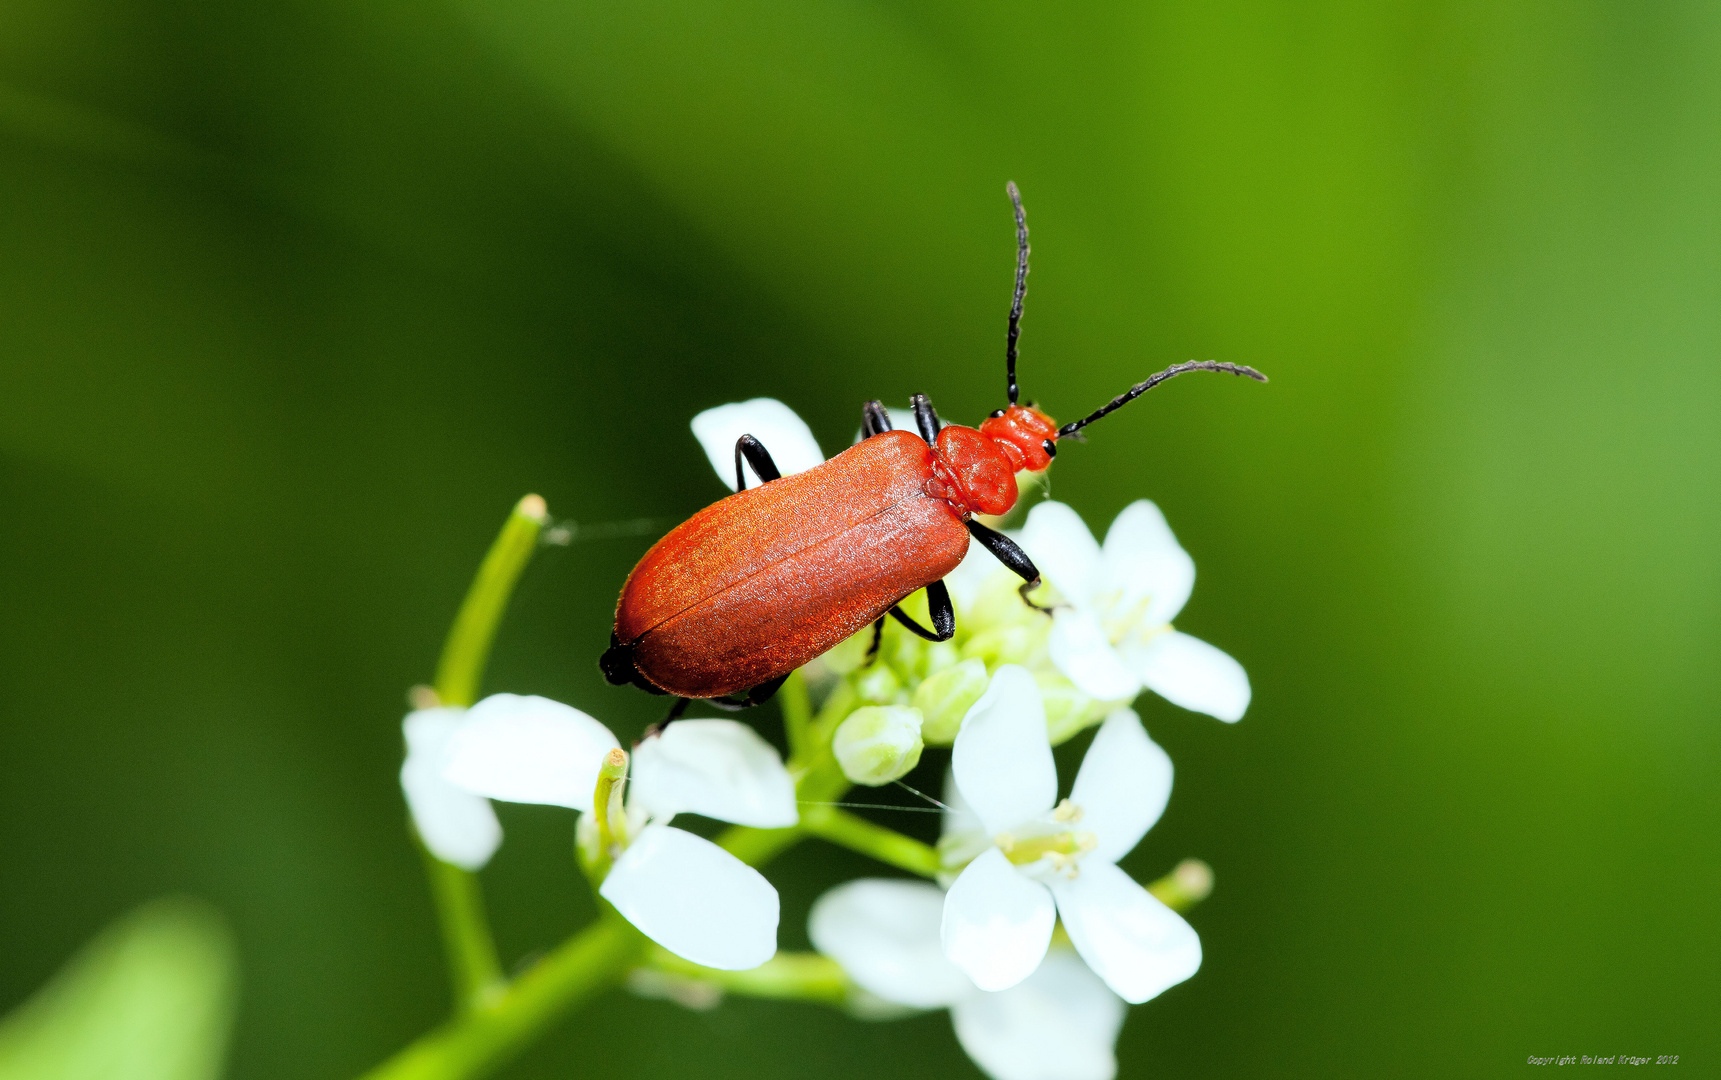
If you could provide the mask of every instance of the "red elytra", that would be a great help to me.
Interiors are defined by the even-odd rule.
[[[942,579],[961,562],[973,537],[1025,580],[1024,593],[1040,579],[1030,559],[1010,540],[973,519],[1005,514],[1017,503],[1017,473],[1044,471],[1056,453],[1055,444],[1177,374],[1195,370],[1220,371],[1267,381],[1251,367],[1208,361],[1183,363],[1155,374],[1081,420],[1059,427],[1040,410],[1017,404],[1016,345],[1028,266],[1027,229],[1018,191],[1009,185],[1017,223],[1018,259],[1006,354],[1009,404],[975,428],[941,424],[924,396],[913,399],[920,436],[890,429],[887,412],[875,401],[865,407],[862,441],[812,470],[780,478],[766,448],[745,434],[736,445],[737,476],[744,456],[765,483],[739,491],[693,516],[653,545],[628,577],[618,602],[612,642],[599,663],[609,681],[680,697],[671,719],[693,698],[707,699],[729,709],[767,700],[789,673],[889,614],[929,640],[946,640],[954,631],[954,613]],[[934,625],[930,631],[900,612],[898,603],[925,587]]]
[[[822,465],[731,496],[695,515],[655,544],[630,574],[617,605],[615,639],[629,647],[633,668],[657,689],[685,698],[718,698],[767,683],[813,659],[873,623],[908,595],[946,576],[965,557],[971,536],[965,523],[974,514],[1002,515],[1016,503],[1016,471],[999,444],[971,427],[945,426],[933,446],[906,431],[888,431],[862,441]],[[1049,420],[1036,412],[1035,425],[1055,431]]]

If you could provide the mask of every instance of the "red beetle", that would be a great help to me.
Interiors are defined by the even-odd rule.
[[[1040,580],[1032,561],[1012,540],[974,520],[974,515],[1003,515],[1017,500],[1016,472],[1046,470],[1056,452],[1056,444],[1173,376],[1202,369],[1267,380],[1251,367],[1207,361],[1183,363],[1155,374],[1081,420],[1060,426],[1032,406],[1019,405],[1015,366],[1029,255],[1028,232],[1018,190],[1006,185],[1017,219],[1018,259],[1006,350],[1008,405],[975,428],[941,424],[924,394],[911,399],[920,436],[893,430],[887,413],[877,400],[864,405],[862,441],[816,468],[783,478],[762,443],[747,434],[735,446],[738,492],[701,511],[657,542],[633,569],[620,594],[611,645],[599,662],[608,681],[681,697],[671,718],[696,697],[733,709],[763,702],[796,669],[888,614],[925,639],[942,642],[954,634],[954,610],[942,579],[962,561],[972,536],[1024,580],[1023,595]],[[897,604],[921,587],[927,590],[933,629],[920,627]],[[764,483],[745,490],[744,459]]]

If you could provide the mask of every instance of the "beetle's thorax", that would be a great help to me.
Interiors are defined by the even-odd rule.
[[[940,430],[933,451],[932,470],[924,488],[929,495],[947,501],[962,517],[979,514],[995,516],[1005,514],[1015,505],[1018,491],[1015,476],[1020,470],[1042,471],[1049,465],[1056,426],[1049,418],[1029,407],[1014,406],[982,423],[979,429],[949,424]]]

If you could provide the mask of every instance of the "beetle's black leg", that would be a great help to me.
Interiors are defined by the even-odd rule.
[[[873,631],[872,640],[867,652],[863,666],[869,666],[877,660],[881,644],[885,618],[881,617],[873,623]]]
[[[704,700],[714,707],[724,711],[735,712],[766,702],[775,695],[789,675],[785,674],[767,682],[753,687],[742,694],[733,694]]]
[[[640,739],[634,745],[659,735],[665,727],[677,720],[685,713],[691,703],[691,699],[683,698],[677,698],[664,719],[649,726],[642,734]]]
[[[1039,604],[1029,597],[1029,593],[1040,586],[1041,582],[1038,578],[1030,581],[1025,581],[1017,590],[1024,604],[1036,610],[1051,615],[1057,605],[1050,606]]]
[[[955,634],[955,614],[947,588],[941,580],[933,582],[926,587],[931,617],[934,629],[930,631],[922,627],[895,605],[889,609],[889,614],[910,631],[928,641],[940,642],[948,640]]]
[[[965,523],[973,538],[980,543],[1007,568],[1025,580],[1019,591],[1024,603],[1048,614],[1052,609],[1036,603],[1028,597],[1027,593],[1041,584],[1040,573],[1026,553],[1008,537],[973,520]]]
[[[787,678],[788,673],[766,683],[751,688],[746,694],[747,704],[752,705],[758,705],[770,700],[776,694]]]
[[[940,423],[932,406],[926,395],[916,394],[910,400],[920,435],[929,444],[935,443],[940,427]]]
[[[872,400],[863,405],[862,438],[868,438],[894,429],[887,411],[879,401]]]
[[[780,478],[781,474],[768,451],[759,440],[749,434],[744,434],[736,441],[734,457],[738,491],[746,489],[745,473],[743,467],[743,459],[752,466],[754,471],[765,484]]]

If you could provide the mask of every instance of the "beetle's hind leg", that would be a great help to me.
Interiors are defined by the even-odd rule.
[[[767,682],[753,687],[742,694],[727,695],[723,697],[706,699],[708,703],[721,710],[734,712],[762,704],[774,697],[789,675],[785,674]]]
[[[887,411],[880,401],[874,400],[863,405],[862,439],[893,430],[893,425]]]
[[[965,524],[972,536],[1007,568],[1025,580],[1018,590],[1025,604],[1048,614],[1054,609],[1036,603],[1028,597],[1028,593],[1041,584],[1040,572],[1026,553],[1007,536],[973,520],[968,520]]]
[[[955,633],[955,614],[947,587],[941,579],[926,586],[933,630],[928,630],[921,626],[894,604],[889,610],[889,614],[910,631],[928,641],[940,642],[949,640]]]
[[[681,718],[687,710],[691,703],[691,699],[685,698],[677,698],[664,719],[649,726],[642,735],[640,741],[655,737],[668,725]]]
[[[750,434],[744,434],[738,438],[735,446],[734,457],[737,491],[746,490],[746,481],[743,460],[752,467],[764,484],[780,478],[781,474],[769,452],[760,441]]]
[[[876,661],[880,650],[885,619],[883,615],[872,624],[872,639],[862,666],[869,667]]]

